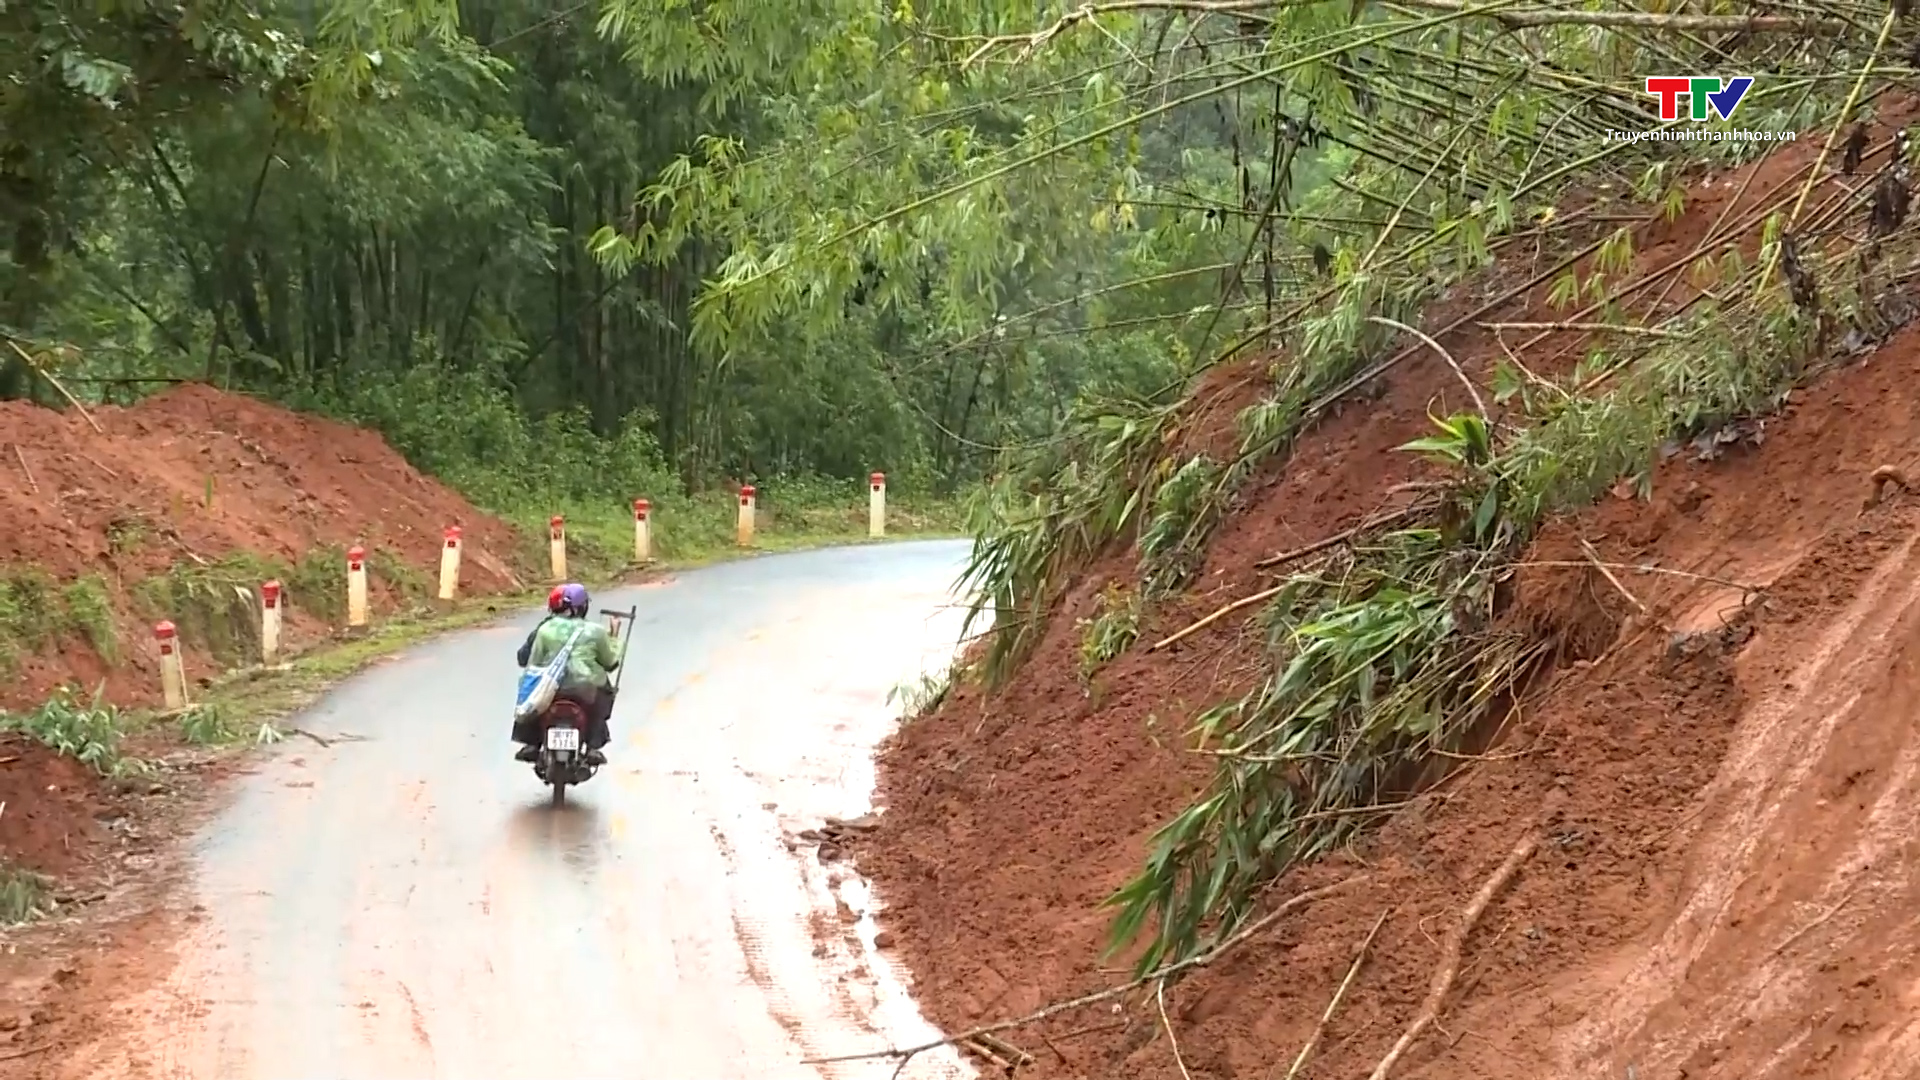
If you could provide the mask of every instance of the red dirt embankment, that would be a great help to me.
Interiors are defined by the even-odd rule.
[[[0,580],[11,603],[66,604],[61,588],[92,577],[104,586],[118,645],[111,663],[63,610],[50,640],[21,643],[8,635],[0,708],[32,708],[60,684],[75,685],[83,697],[104,681],[109,700],[119,705],[155,705],[161,694],[149,612],[134,597],[140,582],[171,573],[220,570],[222,560],[239,554],[291,567],[319,549],[362,544],[372,553],[371,601],[376,612],[399,601],[398,590],[379,570],[434,580],[444,526],[464,527],[463,594],[489,594],[520,587],[512,569],[517,533],[412,467],[377,434],[195,384],[126,407],[89,409],[101,432],[76,411],[57,412],[22,402],[0,402]],[[104,836],[104,823],[123,815],[122,799],[88,769],[21,736],[0,737],[0,862],[70,879]],[[295,651],[326,636],[332,628],[304,607],[298,588],[289,588],[283,643]],[[184,650],[191,679],[204,680],[216,672],[215,662],[189,639]],[[24,574],[43,582],[23,594]],[[344,591],[344,564],[333,587]]]
[[[1920,749],[1911,716],[1920,686],[1920,501],[1899,495],[1863,511],[1871,471],[1920,459],[1920,332],[1908,332],[1808,391],[1713,463],[1682,452],[1657,468],[1652,504],[1617,498],[1548,526],[1518,573],[1512,614],[1562,638],[1564,663],[1507,725],[1500,744],[1342,856],[1287,874],[1275,898],[1356,878],[1165,991],[1182,1061],[1177,1062],[1153,996],[1139,993],[1003,1034],[1035,1056],[1022,1077],[1282,1077],[1312,1033],[1377,919],[1386,920],[1302,1077],[1366,1077],[1417,1014],[1463,908],[1529,829],[1540,844],[1476,924],[1440,1017],[1393,1070],[1395,1079],[1891,1077],[1920,1075],[1920,949],[1912,932],[1920,881],[1909,851],[1920,824]],[[1254,483],[1215,539],[1194,594],[1148,621],[1134,650],[1102,672],[1090,697],[1077,686],[1075,620],[1108,581],[1127,578],[1133,556],[1119,552],[1089,572],[1054,612],[1046,639],[1005,694],[961,690],[936,713],[909,723],[882,760],[883,825],[858,856],[880,890],[925,1011],[954,1033],[1124,981],[1100,961],[1109,915],[1095,907],[1140,868],[1149,837],[1205,783],[1210,763],[1182,749],[1195,709],[1245,690],[1259,674],[1256,628],[1230,618],[1159,654],[1144,646],[1263,584],[1255,560],[1325,538],[1409,497],[1395,490],[1423,467],[1393,447],[1426,432],[1425,414],[1465,404],[1456,376],[1425,350],[1398,365],[1382,398],[1324,422]],[[1683,219],[1636,230],[1641,272],[1686,256],[1745,178],[1740,172],[1695,188]],[[1731,222],[1784,186],[1819,150],[1810,137],[1764,160]],[[1500,347],[1477,329],[1440,338],[1481,387]],[[1503,265],[1492,288],[1451,298],[1425,321],[1430,333],[1533,273]],[[1485,319],[1544,321],[1544,284]],[[1217,377],[1214,394],[1244,404],[1258,373],[1250,366]],[[1586,563],[1582,539],[1616,568],[1619,587]],[[1566,371],[1550,341],[1535,371]],[[1667,310],[1692,296],[1682,283],[1666,299]]]
[[[116,601],[120,662],[109,665],[78,631],[25,659],[21,673],[0,687],[0,707],[34,705],[63,681],[91,690],[103,677],[116,704],[150,704],[158,697],[157,657],[151,642],[151,623],[127,604],[129,586],[176,568],[204,567],[237,552],[293,564],[319,546],[360,544],[423,575],[436,575],[443,528],[463,526],[462,591],[485,594],[519,586],[512,569],[517,542],[514,530],[413,468],[377,434],[194,383],[125,408],[89,409],[101,432],[75,411],[58,412],[22,402],[0,402],[0,521],[0,574],[36,570],[63,584],[97,574],[111,586]],[[297,590],[290,590],[286,638],[291,648],[324,634],[327,628],[304,611]],[[212,673],[203,651],[184,649],[192,678]],[[393,598],[376,578],[371,587],[376,608]]]

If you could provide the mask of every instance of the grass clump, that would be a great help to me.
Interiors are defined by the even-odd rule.
[[[902,720],[910,720],[924,716],[936,709],[947,699],[956,681],[956,672],[953,667],[942,671],[923,673],[914,679],[897,685],[888,692],[887,703],[898,708]]]
[[[68,634],[83,637],[108,664],[117,664],[119,657],[110,587],[98,574],[80,578],[62,587],[36,568],[15,568],[0,572],[0,672],[13,673],[22,656],[55,646]]]
[[[178,726],[182,738],[190,744],[205,746],[225,745],[240,741],[245,733],[243,725],[239,723],[232,711],[218,703],[201,703],[193,706],[179,717]]]
[[[10,672],[16,668],[20,656],[37,650],[51,643],[59,634],[58,590],[45,574],[30,568],[16,568],[0,574],[0,669]]]
[[[144,579],[133,587],[134,598],[145,616],[170,620],[175,624],[182,641],[201,649],[227,667],[260,661],[258,584],[279,576],[279,568],[247,553],[234,553],[210,564],[184,563],[173,566],[167,573]]]
[[[145,519],[137,515],[116,518],[106,526],[107,551],[116,559],[135,553],[143,548],[155,533],[153,526]]]
[[[111,666],[119,664],[120,653],[110,586],[100,575],[89,575],[69,583],[60,593],[69,625],[77,629],[106,663]]]
[[[329,624],[341,624],[346,618],[345,570],[347,563],[345,546],[335,544],[314,546],[282,576],[285,601],[289,607],[296,607]],[[375,575],[374,558],[370,553],[367,569],[370,579]]]
[[[145,772],[145,763],[123,754],[121,746],[125,731],[125,718],[117,708],[105,701],[103,683],[88,701],[80,701],[71,687],[59,687],[50,698],[36,709],[23,713],[0,712],[0,730],[21,732],[57,753],[75,759],[102,776],[114,777]]]
[[[7,863],[0,863],[0,926],[18,925],[44,917],[54,911],[53,882],[44,875]]]

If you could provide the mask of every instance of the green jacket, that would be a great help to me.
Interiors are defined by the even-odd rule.
[[[610,672],[618,663],[618,654],[610,635],[604,625],[590,619],[558,616],[548,620],[536,631],[527,666],[538,668],[550,663],[577,629],[582,631],[575,642],[561,685],[562,690],[591,687],[604,689],[610,685]]]

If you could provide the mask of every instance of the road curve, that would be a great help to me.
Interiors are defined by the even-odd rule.
[[[872,787],[871,748],[889,724],[888,690],[951,656],[961,615],[948,596],[965,547],[942,542],[840,549],[733,562],[598,598],[639,612],[607,767],[558,809],[506,741],[515,649],[536,615],[426,643],[344,685],[297,721],[332,745],[297,739],[265,762],[195,848],[199,918],[168,983],[129,1009],[123,1043],[71,1075],[192,1080],[420,1080],[427,1078],[854,1080],[892,1076],[892,1060],[809,1067],[801,1060],[914,1042],[931,1034],[871,950],[840,929],[828,867],[786,838],[828,816],[861,814]],[[903,1078],[966,1075],[953,1056],[914,1058]]]

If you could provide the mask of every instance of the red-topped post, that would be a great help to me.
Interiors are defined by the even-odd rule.
[[[560,515],[555,515],[550,518],[549,526],[550,534],[550,556],[551,572],[554,583],[563,584],[567,579],[567,560],[564,518]]]
[[[756,491],[752,485],[743,485],[739,492],[739,512],[737,530],[737,545],[744,548],[751,546],[755,524]]]
[[[885,536],[885,505],[886,495],[885,474],[881,472],[873,472],[870,476],[869,529],[870,538],[878,539]]]
[[[263,665],[272,664],[276,658],[280,637],[282,614],[282,584],[275,579],[263,583],[260,593],[262,607],[261,630],[261,652]]]
[[[635,560],[638,565],[651,562],[650,524],[650,503],[647,498],[634,499],[633,506],[635,529]]]
[[[367,624],[368,602],[366,563],[366,551],[362,546],[356,545],[347,550],[347,592],[348,626],[354,628],[363,627]]]
[[[449,526],[444,532],[439,585],[439,600],[451,601],[456,597],[458,583],[462,544],[462,529],[457,526]]]
[[[164,701],[168,710],[178,710],[186,708],[188,703],[183,661],[175,623],[163,620],[154,626],[154,635],[159,654]]]

